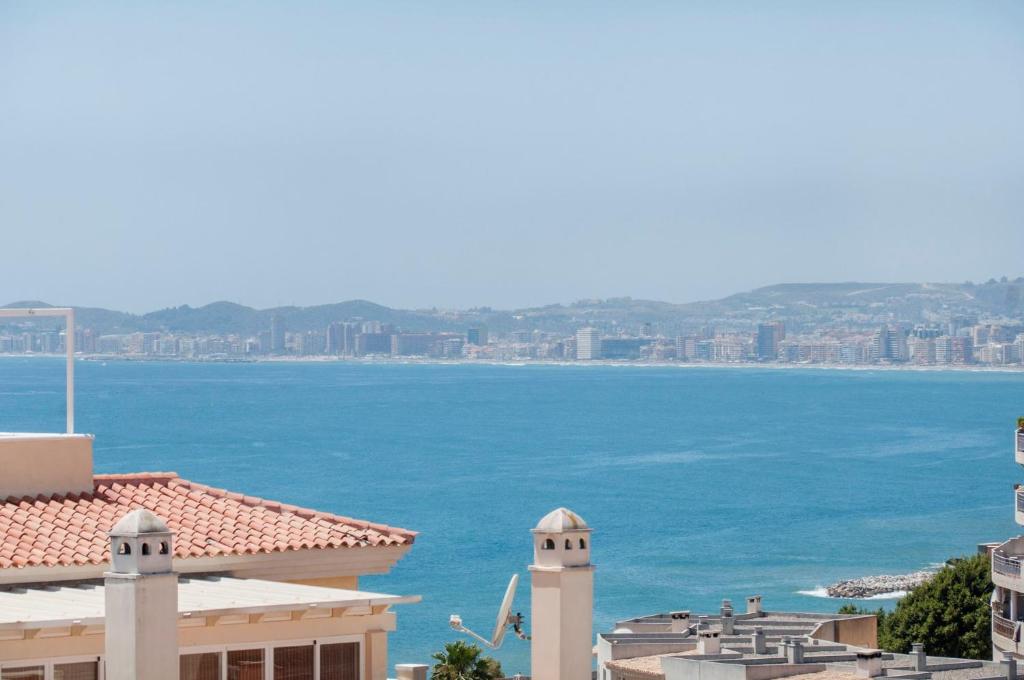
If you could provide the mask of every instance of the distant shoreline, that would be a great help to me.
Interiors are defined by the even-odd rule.
[[[414,357],[382,357],[297,356],[225,357],[197,358],[91,354],[75,356],[77,360],[99,362],[196,363],[332,363],[417,365],[541,366],[706,369],[724,368],[737,369],[804,370],[932,372],[952,372],[1024,374],[1024,365],[991,366],[973,365],[897,365],[889,364],[869,365],[865,364],[725,362],[622,361],[610,360],[574,361],[526,359],[503,360],[491,359],[457,360]],[[2,359],[64,359],[64,354],[33,354],[7,353],[0,355]]]

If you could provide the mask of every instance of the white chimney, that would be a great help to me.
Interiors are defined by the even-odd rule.
[[[864,650],[856,652],[856,676],[863,678],[874,678],[882,675],[882,652],[879,650]]]
[[[762,595],[754,595],[747,598],[747,604],[746,613],[751,614],[758,614],[762,612]]]
[[[678,611],[670,613],[671,623],[671,632],[676,633],[684,632],[689,628],[690,616],[690,611]]]
[[[700,654],[719,654],[721,650],[720,632],[712,630],[703,630],[699,632],[697,651]]]
[[[911,656],[912,656],[915,670],[920,671],[925,671],[927,668],[927,655],[924,649],[923,643],[912,643],[912,647]]]
[[[565,508],[558,508],[544,517],[533,530],[534,562],[529,568],[531,575],[532,638],[531,643],[531,676],[533,680],[591,680],[593,661],[593,566],[590,562],[591,530],[580,516]]]
[[[759,626],[756,626],[751,636],[751,643],[755,654],[766,654],[766,640],[763,627]]]
[[[1004,651],[1002,660],[1000,662],[1004,668],[1004,675],[1007,680],[1017,680],[1017,662],[1012,652]]]
[[[105,596],[105,680],[179,680],[178,644],[177,575],[172,571],[173,537],[166,525],[148,510],[137,509],[124,516],[110,532],[112,560],[111,571],[104,574]]]
[[[786,656],[789,664],[799,664],[803,663],[803,657],[804,651],[802,641],[795,637],[786,648]]]

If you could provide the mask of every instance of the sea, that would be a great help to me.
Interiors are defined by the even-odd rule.
[[[254,495],[420,531],[411,552],[389,573],[362,578],[361,589],[423,597],[422,603],[398,606],[398,630],[390,638],[390,663],[425,663],[447,641],[466,638],[448,628],[449,615],[459,613],[468,626],[489,637],[501,597],[512,573],[522,577],[514,608],[529,618],[530,530],[545,513],[562,505],[576,511],[591,525],[595,574],[594,632],[611,631],[618,619],[671,610],[715,611],[725,597],[741,610],[746,596],[760,593],[768,610],[835,611],[843,602],[823,597],[823,586],[844,578],[915,571],[1019,533],[1013,521],[1013,484],[1024,477],[1014,463],[1012,434],[1017,416],[1024,415],[1024,374],[990,372],[619,366],[427,364],[333,362],[227,363],[80,361],[76,364],[77,431],[95,434],[95,463],[98,472],[175,471],[185,478]],[[63,431],[64,373],[61,359],[0,358],[0,431]],[[495,654],[508,673],[529,671],[529,644],[510,636]],[[890,599],[865,602],[865,606],[894,606]]]

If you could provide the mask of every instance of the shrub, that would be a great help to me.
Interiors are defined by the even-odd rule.
[[[979,554],[969,557],[951,559],[930,581],[914,589],[899,601],[892,612],[865,610],[850,604],[844,605],[838,612],[848,614],[875,614],[878,618],[878,641],[881,648],[889,652],[908,653],[915,642],[922,642],[929,655],[977,659],[989,659],[991,654],[990,599],[993,588],[990,576],[990,563],[987,555]]]

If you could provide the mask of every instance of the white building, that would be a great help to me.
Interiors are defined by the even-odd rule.
[[[601,358],[601,338],[598,330],[592,327],[577,329],[576,338],[576,358],[579,360],[595,360]]]
[[[1020,658],[1024,655],[1024,645],[1021,641],[1021,630],[1024,617],[1024,536],[1018,536],[995,547],[992,552],[992,578],[995,588],[991,599],[993,658],[1000,658],[1003,652],[1009,652]],[[1014,491],[1015,519],[1018,525],[1024,525],[1024,486],[1017,484]],[[1024,427],[1018,427],[1014,435],[1015,462],[1024,466]]]

